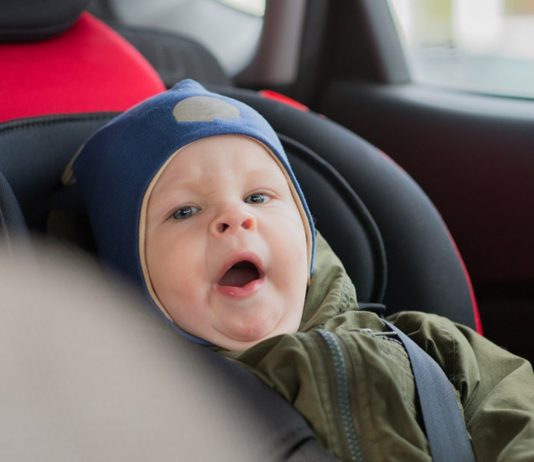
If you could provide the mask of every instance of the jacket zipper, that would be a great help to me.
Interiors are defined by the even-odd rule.
[[[347,367],[340,343],[337,337],[334,333],[321,329],[316,330],[324,340],[327,346],[334,365],[337,402],[341,421],[341,425],[346,442],[349,449],[351,460],[357,462],[363,462],[363,459],[352,417],[352,412],[350,404],[349,385],[349,380]]]

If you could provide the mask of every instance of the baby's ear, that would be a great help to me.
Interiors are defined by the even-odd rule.
[[[82,144],[71,159],[69,161],[64,170],[62,174],[61,179],[62,184],[66,186],[71,185],[76,183],[76,179],[74,175],[73,165],[78,156],[79,156],[85,145],[86,144]]]

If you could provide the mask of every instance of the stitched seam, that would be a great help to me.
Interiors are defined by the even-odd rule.
[[[2,134],[22,130],[59,124],[72,123],[89,122],[108,119],[121,113],[119,112],[104,112],[84,115],[86,114],[60,115],[44,116],[36,118],[18,119],[20,120],[10,121],[0,124],[0,134]]]

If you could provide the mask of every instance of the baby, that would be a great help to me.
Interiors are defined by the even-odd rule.
[[[194,81],[186,80],[115,118],[86,142],[73,162],[74,175],[83,195],[101,258],[132,277],[144,289],[150,301],[180,333],[191,341],[214,347],[252,369],[259,378],[279,392],[305,416],[324,445],[342,460],[430,460],[430,454],[417,403],[413,375],[406,352],[377,315],[358,310],[354,288],[337,257],[316,231],[306,201],[276,134],[260,114],[238,101],[208,92]],[[390,319],[424,348],[430,351],[455,387],[472,439],[473,448],[478,460],[534,460],[534,376],[528,362],[507,353],[467,328],[435,316],[418,313],[401,313]]]
[[[265,120],[249,107],[236,101],[209,94],[196,82],[184,81],[172,91],[161,94],[115,119],[89,141],[74,162],[74,173],[88,202],[88,210],[101,257],[133,277],[147,292],[158,309],[189,338],[202,343],[208,342],[229,350],[244,350],[268,337],[297,331],[301,319],[307,283],[313,265],[315,232],[309,210],[277,136]]]

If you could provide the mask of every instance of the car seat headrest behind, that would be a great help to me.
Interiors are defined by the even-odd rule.
[[[0,42],[24,42],[41,40],[62,33],[73,25],[87,5],[90,0],[18,0],[14,2],[0,2]]]
[[[19,118],[56,114],[84,113],[100,111],[122,111],[166,88],[155,70],[136,49],[108,26],[84,11],[67,30],[60,35],[36,42],[0,43],[0,67],[2,71],[2,84],[0,88],[0,121],[7,121]]]

